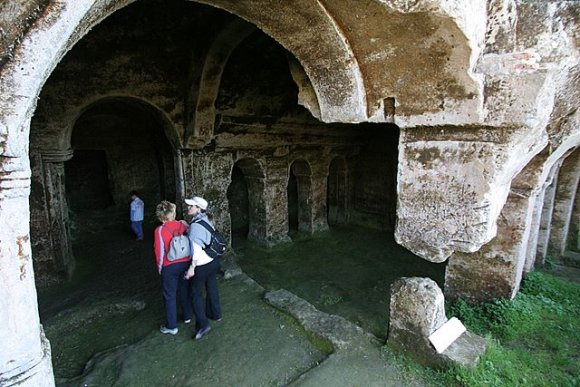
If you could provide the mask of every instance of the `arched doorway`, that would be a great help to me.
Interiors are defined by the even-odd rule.
[[[227,191],[228,204],[230,212],[232,229],[232,244],[235,248],[236,239],[244,238],[251,241],[263,242],[265,239],[265,216],[264,183],[265,176],[261,166],[256,159],[249,158],[245,158],[236,162],[232,169],[232,181]]]
[[[173,152],[170,144],[164,133],[164,124],[155,110],[144,103],[129,99],[113,98],[97,102],[84,111],[74,125],[71,142],[74,156],[65,164],[66,182],[66,196],[71,210],[76,211],[96,210],[112,207],[121,212],[126,212],[128,192],[136,189],[150,208],[163,199],[175,202],[176,192]]]

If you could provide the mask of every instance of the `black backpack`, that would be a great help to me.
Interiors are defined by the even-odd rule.
[[[210,257],[215,259],[220,257],[226,252],[227,244],[224,238],[218,231],[211,227],[208,223],[203,220],[200,220],[195,222],[201,225],[208,230],[211,234],[211,239],[210,244],[206,245],[203,249],[206,253]]]

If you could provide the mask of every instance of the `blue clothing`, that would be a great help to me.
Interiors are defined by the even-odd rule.
[[[211,227],[215,229],[215,227],[208,217],[206,213],[199,213],[193,218],[190,226],[188,231],[188,235],[191,241],[199,245],[204,248],[211,243],[211,234],[206,228],[199,224],[196,224],[197,221],[202,220],[208,223]]]
[[[140,198],[136,197],[130,202],[130,213],[131,229],[136,236],[136,240],[143,240],[143,230],[144,208],[144,202]]]
[[[192,307],[189,288],[189,281],[183,278],[190,265],[190,262],[180,262],[163,267],[161,273],[166,316],[166,328],[173,329],[177,327],[177,293],[179,288],[179,294],[183,315],[183,319],[187,320],[191,319],[192,313]]]
[[[130,204],[130,219],[132,222],[143,221],[144,217],[144,203],[140,198],[136,197],[132,200]]]

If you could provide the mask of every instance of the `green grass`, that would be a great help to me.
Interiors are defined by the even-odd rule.
[[[561,386],[580,386],[580,284],[560,279],[547,273],[533,272],[527,276],[519,293],[513,300],[498,299],[492,302],[471,306],[461,300],[449,305],[447,312],[448,317],[457,316],[470,331],[485,337],[487,342],[487,350],[474,369],[456,368],[444,371],[425,368],[400,355],[391,353],[385,347],[384,356],[398,366],[411,374],[415,374],[435,386]]]
[[[477,367],[470,369],[455,369],[435,374],[436,384],[447,385],[451,379],[456,385],[464,386],[580,386],[579,362],[580,346],[580,288],[578,284],[559,279],[549,274],[534,271],[526,279],[519,294],[512,301],[501,299],[471,307],[461,300],[448,307],[448,315],[458,317],[469,330],[487,338],[488,348]]]

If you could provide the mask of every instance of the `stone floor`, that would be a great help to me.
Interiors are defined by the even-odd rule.
[[[372,385],[421,385],[428,384],[404,373],[388,361],[388,355],[382,346],[386,334],[390,283],[399,276],[430,275],[442,282],[444,266],[425,263],[396,245],[388,234],[360,228],[339,229],[310,238],[295,236],[295,243],[266,250],[236,240],[236,260],[245,273],[219,282],[225,319],[213,325],[213,330],[199,342],[192,339],[193,327],[180,323],[177,336],[163,335],[157,329],[164,321],[159,279],[154,266],[151,236],[143,242],[133,241],[124,224],[96,217],[87,217],[77,223],[75,253],[78,260],[78,274],[71,283],[38,292],[41,319],[52,347],[53,363],[58,385],[209,385]],[[295,316],[300,315],[272,300],[281,292],[290,296],[313,317],[309,322]]]

